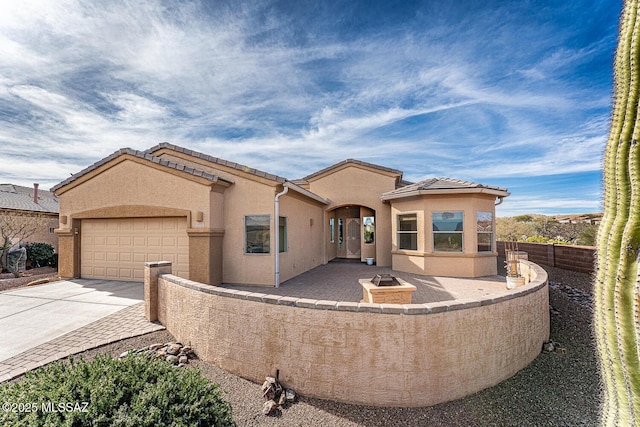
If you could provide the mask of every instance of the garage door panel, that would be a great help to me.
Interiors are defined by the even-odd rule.
[[[152,261],[169,261],[173,263],[173,273],[188,279],[189,242],[186,233],[186,218],[130,218],[128,219],[93,219],[83,220],[81,244],[81,277],[115,280],[127,280],[144,281],[144,263]]]
[[[161,247],[162,243],[162,239],[159,237],[151,236],[147,238],[147,247]]]

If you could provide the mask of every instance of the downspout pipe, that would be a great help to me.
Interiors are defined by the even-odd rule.
[[[279,287],[280,283],[280,264],[279,231],[279,198],[284,195],[288,193],[289,187],[285,185],[283,191],[277,194],[276,194],[274,202],[274,237],[275,245],[274,243],[275,259],[275,287]]]
[[[504,199],[504,197],[498,197],[498,199],[497,203],[494,204],[494,206],[497,206],[503,203]]]

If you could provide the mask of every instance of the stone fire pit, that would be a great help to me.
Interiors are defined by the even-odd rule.
[[[401,279],[387,274],[379,274],[371,279],[360,279],[359,282],[363,289],[363,298],[361,302],[374,303],[405,304],[410,304],[412,299],[412,294],[417,288]]]

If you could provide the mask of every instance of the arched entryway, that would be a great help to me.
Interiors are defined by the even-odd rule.
[[[344,205],[335,208],[328,212],[329,220],[329,228],[330,232],[329,241],[328,259],[351,259],[358,260],[365,262],[367,258],[375,258],[376,250],[376,231],[375,233],[376,221],[375,210],[362,205]]]

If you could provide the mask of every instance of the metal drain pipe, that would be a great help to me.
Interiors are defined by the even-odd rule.
[[[275,287],[279,287],[280,281],[280,261],[279,257],[280,252],[279,241],[279,198],[284,195],[288,193],[289,188],[285,182],[284,190],[275,196],[274,205],[274,237],[275,245],[274,243],[275,257]]]

